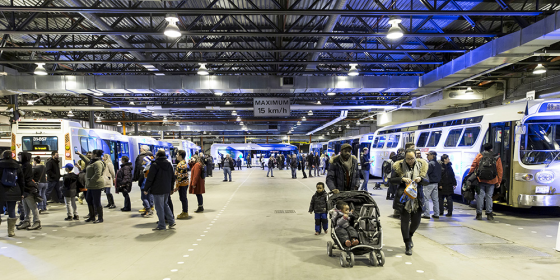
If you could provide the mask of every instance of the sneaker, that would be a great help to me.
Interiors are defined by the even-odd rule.
[[[73,216],[72,218],[72,216],[69,216],[63,220],[68,221],[72,221]]]
[[[421,215],[423,216],[420,218],[426,219],[430,219],[430,216]]]
[[[437,219],[439,219],[439,216],[433,215],[432,214],[432,218]]]
[[[144,216],[145,218],[149,218],[153,216],[153,211],[147,211],[145,215]]]
[[[223,182],[227,182],[227,180],[223,180]]]
[[[151,206],[151,211],[153,212],[155,210],[154,206]]]
[[[315,232],[315,235],[319,235],[321,233],[319,232]]]
[[[171,224],[167,227],[170,229],[174,229],[174,228],[176,225],[176,223],[172,223],[174,224]]]
[[[166,228],[161,228],[157,227],[151,230],[156,231],[166,230],[164,229]]]
[[[138,211],[141,213],[145,213],[146,212],[146,208],[143,208]]]
[[[73,218],[73,220],[79,220],[79,216],[78,215],[74,215]]]

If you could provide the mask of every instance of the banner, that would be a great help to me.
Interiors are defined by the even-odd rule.
[[[291,115],[290,104],[290,98],[253,98],[254,116],[257,117],[272,117],[289,116]]]

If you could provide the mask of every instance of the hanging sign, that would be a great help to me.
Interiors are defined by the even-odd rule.
[[[290,107],[290,98],[253,98],[254,117],[273,117],[286,116],[290,116],[291,112]]]
[[[534,90],[530,91],[529,90],[526,94],[526,100],[535,100],[535,95],[536,91]]]

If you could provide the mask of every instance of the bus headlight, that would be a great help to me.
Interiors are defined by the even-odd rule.
[[[536,173],[536,181],[540,183],[552,183],[554,180],[554,173],[550,171],[541,171]]]
[[[532,174],[528,173],[515,173],[515,177],[514,175],[515,180],[520,181],[532,181],[534,177]]]

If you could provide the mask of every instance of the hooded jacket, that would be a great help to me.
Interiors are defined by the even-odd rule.
[[[59,181],[61,176],[59,164],[59,159],[55,159],[51,157],[47,161],[45,167],[46,165],[46,170],[47,178],[48,182],[57,182]]]
[[[133,181],[143,181],[143,177],[144,178],[142,171],[143,171],[142,165],[143,167],[143,160],[145,156],[153,156],[153,153],[150,151],[146,151],[148,152],[143,152],[137,156],[137,157],[135,161],[133,172],[134,171]]]
[[[132,177],[133,177],[132,173],[133,167],[132,169],[132,164],[131,162],[127,162],[123,164],[122,164],[120,169],[118,171],[116,177],[116,185],[118,188],[125,189],[129,193],[131,192],[132,182]]]
[[[7,187],[0,184],[0,201],[22,201],[22,196],[24,192],[24,186],[25,184],[24,179],[24,175],[22,169],[20,165],[16,160],[12,159],[4,159],[0,161],[0,177],[1,177],[5,168],[17,169],[17,183],[15,187]]]
[[[389,181],[393,186],[397,186],[397,190],[395,198],[393,201],[393,209],[400,211],[404,211],[404,204],[400,202],[400,198],[404,193],[406,186],[402,179],[405,175],[402,165],[407,163],[403,160],[397,160],[393,165],[392,173],[391,177]],[[424,196],[423,191],[423,186],[429,183],[427,175],[428,169],[428,164],[425,160],[421,159],[417,159],[415,164],[420,164],[419,175],[422,179],[417,188],[418,197],[417,198],[421,209],[423,206],[423,200]]]
[[[320,194],[316,192],[315,193],[312,197],[310,204],[309,211],[307,212],[322,213],[327,213],[327,201],[328,197],[327,196],[327,192],[323,190]]]
[[[30,194],[34,194],[38,193],[38,187],[37,183],[33,181],[33,168],[30,162],[32,157],[30,153],[26,152],[22,152],[21,157],[21,164],[22,170],[24,177],[23,176],[24,182],[24,195]]]
[[[347,170],[343,165],[341,155],[336,155],[331,158],[329,162],[329,166],[326,181],[327,187],[332,191],[337,188],[340,191],[344,191],[357,190],[359,186],[359,178],[358,165],[357,158],[353,155],[351,155],[351,170]]]
[[[157,157],[151,164],[146,182],[145,181],[144,191],[154,195],[159,195],[170,194],[173,188],[175,180],[174,172],[172,164],[168,161],[166,155],[161,157]]]
[[[97,158],[93,158],[89,163],[86,168],[86,186],[88,190],[97,189],[102,189],[105,187],[104,170],[106,168],[105,164],[101,159]]]
[[[115,177],[115,171],[114,166],[110,158],[106,161],[104,161],[106,167],[104,170],[104,174],[103,174],[105,182],[105,188],[110,188],[114,185],[113,184]]]

